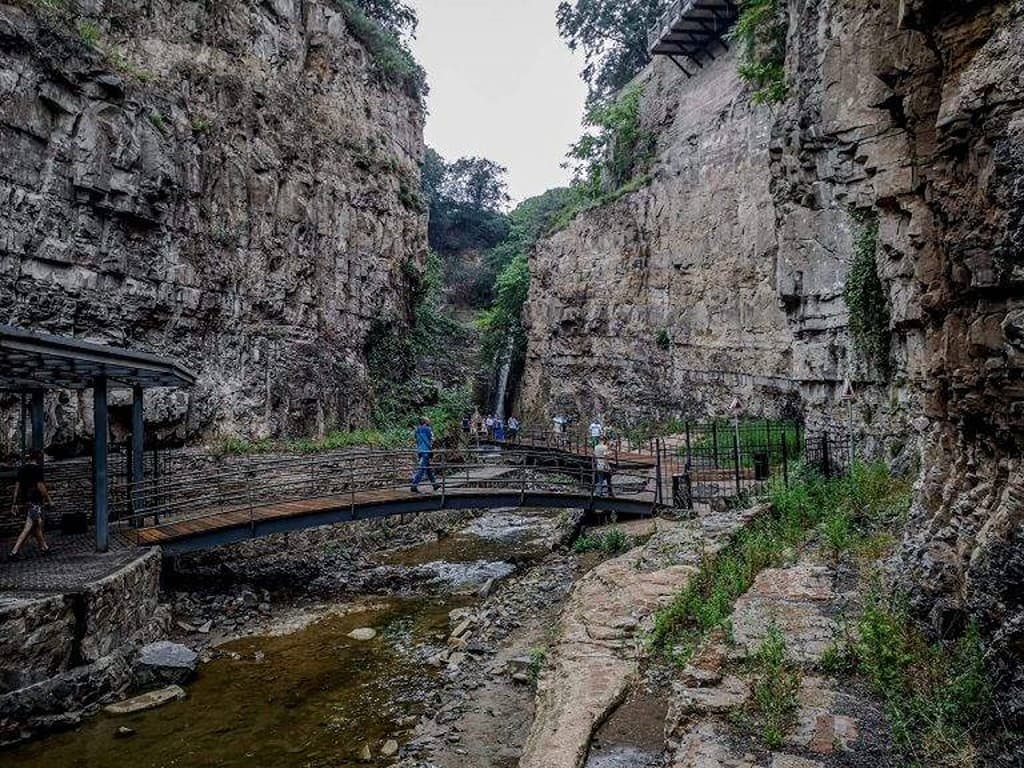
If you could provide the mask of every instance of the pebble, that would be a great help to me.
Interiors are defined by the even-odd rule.
[[[377,635],[376,629],[368,628],[357,628],[346,635],[352,639],[359,641],[366,641],[373,640]]]
[[[115,738],[124,738],[133,736],[137,733],[133,728],[126,726],[121,725],[117,728],[114,734]]]
[[[381,750],[381,755],[384,757],[391,757],[397,754],[399,747],[398,742],[394,739],[388,739],[384,744]]]

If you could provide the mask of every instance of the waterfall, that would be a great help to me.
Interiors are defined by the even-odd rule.
[[[505,409],[505,403],[511,371],[514,346],[514,335],[511,331],[507,333],[505,347],[501,356],[494,401],[492,410],[496,418],[504,420],[506,416]]]

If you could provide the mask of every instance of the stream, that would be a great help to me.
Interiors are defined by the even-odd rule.
[[[381,755],[381,745],[392,739],[403,745],[412,738],[418,722],[442,706],[445,667],[430,662],[446,649],[453,610],[476,606],[493,583],[527,571],[556,546],[558,513],[521,511],[515,513],[495,511],[476,518],[452,536],[379,556],[380,582],[395,576],[410,577],[431,587],[418,595],[373,594],[331,608],[321,618],[292,631],[282,616],[282,633],[234,639],[215,648],[213,660],[201,665],[185,699],[127,717],[99,714],[78,728],[4,753],[3,765],[54,768],[168,768],[172,766],[272,766],[276,768],[332,768],[390,764],[394,759]],[[351,639],[347,634],[365,626],[375,629],[378,635],[368,642]],[[124,726],[133,733],[119,736]]]

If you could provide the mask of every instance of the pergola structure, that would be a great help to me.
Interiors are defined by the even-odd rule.
[[[196,382],[195,374],[171,360],[146,353],[81,341],[73,338],[42,334],[0,324],[0,389],[27,395],[31,399],[32,449],[41,451],[44,446],[44,393],[53,389],[93,390],[94,422],[93,457],[93,502],[97,551],[106,551],[109,546],[108,447],[109,439],[108,395],[111,388],[129,388],[133,391],[130,463],[133,479],[142,480],[144,440],[143,393],[146,388],[162,387],[191,388]]]
[[[648,41],[650,53],[654,56],[661,55],[668,56],[689,78],[695,74],[683,62],[689,63],[699,69],[703,67],[702,57],[713,60],[716,46],[726,51],[728,47],[723,38],[736,22],[739,12],[737,2],[733,0],[674,0],[650,32]]]

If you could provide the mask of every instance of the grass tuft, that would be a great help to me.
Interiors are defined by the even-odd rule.
[[[754,722],[758,724],[764,744],[768,749],[779,749],[783,744],[786,734],[793,724],[798,706],[797,694],[800,688],[802,676],[798,668],[787,660],[787,646],[782,633],[776,624],[771,624],[767,635],[753,658],[752,669],[757,677],[752,689],[751,707]]]

